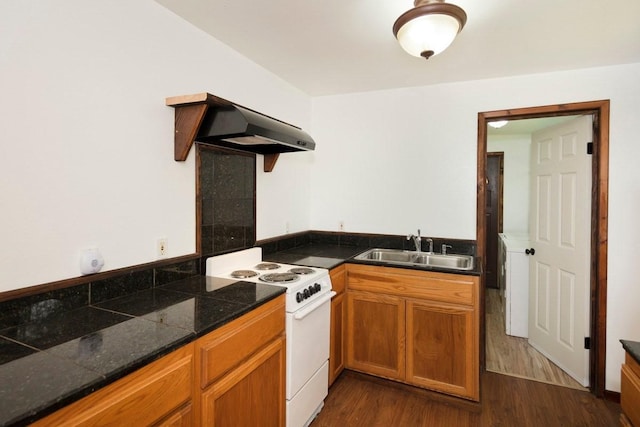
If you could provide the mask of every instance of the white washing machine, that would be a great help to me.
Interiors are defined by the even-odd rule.
[[[500,233],[499,265],[499,276],[500,290],[503,296],[505,319],[505,329],[507,335],[528,338],[529,279],[529,257],[525,253],[525,249],[530,247],[528,235],[523,233]]]

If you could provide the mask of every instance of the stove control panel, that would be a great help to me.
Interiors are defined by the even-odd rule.
[[[310,285],[306,288],[296,293],[296,301],[299,303],[309,298],[313,295],[321,291],[322,287],[319,283],[314,283],[316,284]]]

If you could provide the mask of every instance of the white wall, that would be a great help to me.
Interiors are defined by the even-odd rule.
[[[0,292],[78,276],[79,251],[97,245],[105,259],[104,271],[156,260],[156,242],[159,237],[168,237],[168,256],[172,257],[195,252],[195,188],[194,151],[184,163],[173,161],[173,109],[163,104],[166,97],[207,91],[306,128],[310,122],[310,98],[152,1],[6,0],[0,2],[0,261]],[[282,155],[272,175],[258,174],[258,238],[284,232],[285,211],[295,215],[291,231],[309,229],[308,200],[279,197],[280,207],[266,201],[284,184],[290,189],[308,194],[309,153]],[[258,167],[262,170],[262,157],[258,155]],[[282,224],[281,231],[269,223]]]
[[[640,156],[640,146],[637,142],[640,89],[640,64],[626,65],[516,77],[313,98],[312,131],[319,146],[312,167],[311,226],[316,229],[336,230],[340,220],[344,220],[347,230],[386,233],[409,233],[420,227],[425,235],[475,239],[476,221],[477,113],[487,111],[604,99],[611,99],[609,195],[609,239],[606,389],[620,391],[620,367],[624,354],[618,340],[622,338],[640,340],[640,312],[636,309],[640,301],[640,265],[633,258],[640,250],[640,222],[636,220],[640,207],[640,171],[635,164]]]
[[[488,135],[487,146],[487,152],[504,152],[503,191],[503,233],[528,233],[530,182],[529,174],[530,168],[531,135]]]

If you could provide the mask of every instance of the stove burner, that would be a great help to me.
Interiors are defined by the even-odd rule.
[[[259,270],[272,270],[280,268],[280,265],[275,263],[265,262],[266,263],[261,263],[253,267]]]
[[[259,279],[265,282],[272,283],[284,283],[293,282],[299,279],[298,275],[294,273],[269,273],[271,274],[266,274],[259,277]]]
[[[237,270],[230,273],[230,277],[234,278],[242,279],[254,277],[258,275],[258,273],[252,270]]]
[[[296,267],[298,268],[293,268],[288,271],[299,275],[303,275],[312,274],[316,271],[312,269],[305,267]]]

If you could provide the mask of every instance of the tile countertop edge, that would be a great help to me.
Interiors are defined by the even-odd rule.
[[[0,419],[0,426],[26,425],[36,421],[103,388],[174,351],[181,347],[190,343],[218,328],[236,319],[262,305],[278,297],[286,292],[286,288],[280,287],[273,287],[279,290],[255,303],[248,304],[234,314],[197,331],[184,331],[190,333],[163,346],[155,349],[125,366],[113,370],[96,379],[79,386],[73,391],[67,394],[35,406],[35,409],[31,409],[23,413],[4,420]],[[53,357],[73,362],[73,360],[62,357],[51,355]],[[166,325],[170,328],[183,329],[177,326]],[[92,370],[77,365],[78,369]],[[38,350],[43,354],[49,352],[46,350]],[[144,319],[140,315],[133,318]]]
[[[625,340],[621,339],[620,342],[621,342],[623,347],[633,358],[636,362],[640,364],[640,342],[628,340]]]

